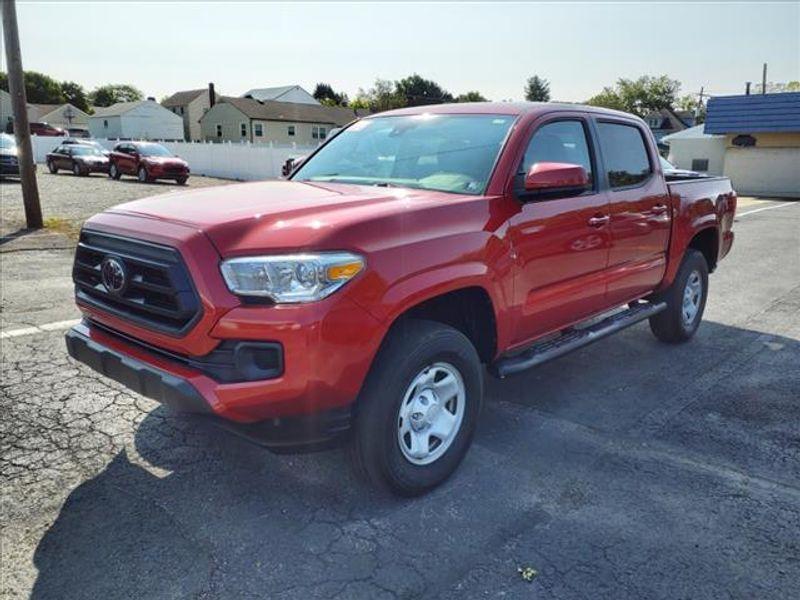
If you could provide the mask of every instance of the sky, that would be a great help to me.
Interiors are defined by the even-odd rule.
[[[204,87],[211,81],[223,95],[240,95],[252,88],[298,84],[310,91],[321,80],[352,96],[378,78],[395,80],[415,72],[434,80],[455,95],[475,89],[491,100],[522,99],[525,80],[534,73],[549,80],[553,100],[583,101],[622,77],[665,74],[682,82],[681,94],[698,92],[702,86],[713,95],[743,93],[745,81],[761,82],[762,64],[767,61],[769,81],[800,80],[800,2],[782,3],[602,3],[471,3],[353,2],[349,3],[187,2],[36,2],[17,0],[23,67],[82,84],[88,90],[105,83],[128,83],[159,99],[176,91]]]

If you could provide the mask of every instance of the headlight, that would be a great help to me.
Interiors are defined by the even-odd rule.
[[[298,303],[315,301],[325,298],[340,288],[364,269],[364,258],[354,254],[343,252],[330,253],[245,257],[226,260],[221,265],[222,274],[230,291],[238,295],[268,297],[279,303]]]

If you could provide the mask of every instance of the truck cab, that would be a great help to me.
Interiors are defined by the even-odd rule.
[[[421,494],[447,479],[466,454],[479,419],[485,371],[502,379],[648,319],[656,337],[671,344],[688,341],[699,327],[708,292],[708,276],[731,248],[736,196],[726,178],[665,179],[653,138],[643,120],[626,113],[577,105],[478,103],[419,107],[383,113],[353,122],[304,160],[287,181],[247,183],[129,202],[91,218],[82,232],[75,263],[76,300],[86,318],[66,336],[70,355],[141,393],[185,411],[196,412],[275,450],[347,441],[357,466],[371,481],[404,495]]]

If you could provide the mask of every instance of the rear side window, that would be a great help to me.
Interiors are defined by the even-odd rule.
[[[534,164],[541,162],[551,162],[576,164],[584,167],[589,176],[590,183],[594,186],[594,181],[591,157],[584,127],[580,120],[565,120],[545,124],[536,131],[530,141],[524,157],[522,173],[527,173]]]
[[[647,150],[641,131],[638,127],[616,123],[598,122],[598,129],[599,140],[610,186],[614,188],[636,185],[647,179],[652,172]]]

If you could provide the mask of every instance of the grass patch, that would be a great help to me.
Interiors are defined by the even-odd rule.
[[[53,232],[62,234],[74,241],[77,241],[79,237],[81,225],[70,220],[58,217],[52,217],[44,219],[44,228]]]

